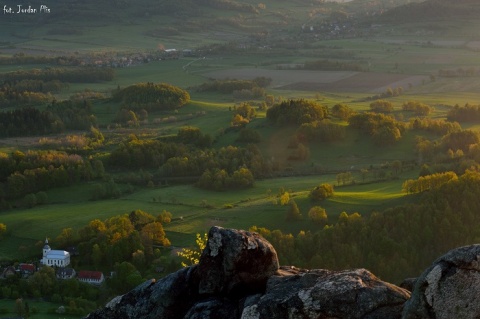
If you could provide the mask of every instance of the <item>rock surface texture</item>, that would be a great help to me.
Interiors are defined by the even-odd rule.
[[[282,267],[278,274],[270,278],[264,295],[256,297],[245,306],[241,317],[242,319],[271,318],[376,318],[400,318],[403,305],[410,296],[408,291],[380,280],[367,270],[359,269],[345,271],[313,270],[309,271],[292,269]]]
[[[472,318],[480,318],[480,245],[473,245],[454,249],[449,252],[435,261],[417,280],[411,298],[405,305],[403,313],[403,318],[407,319],[428,318],[444,319],[457,318],[467,319]]]
[[[380,280],[367,270],[361,269],[342,271],[316,270],[305,270],[292,267],[279,267],[276,252],[270,243],[257,234],[243,231],[213,227],[209,233],[209,240],[198,265],[182,269],[160,280],[146,282],[124,295],[114,299],[104,307],[86,317],[90,319],[107,318],[218,319],[323,318],[327,319],[354,318],[372,319],[395,318],[480,318],[480,302],[476,301],[480,294],[480,280],[479,267],[480,245],[460,248],[442,257],[419,278],[415,281],[415,289],[411,299],[409,291]]]

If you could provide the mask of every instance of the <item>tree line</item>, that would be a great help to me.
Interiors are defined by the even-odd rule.
[[[104,173],[103,163],[98,160],[85,160],[79,155],[56,151],[29,151],[25,153],[20,151],[16,151],[11,154],[0,153],[0,200],[5,204],[6,200],[19,198],[28,194],[36,193],[47,190],[51,188],[71,185],[82,181],[86,181],[102,177]]]
[[[31,92],[52,93],[57,93],[64,89],[68,88],[70,86],[66,83],[62,82],[58,80],[45,81],[41,80],[24,79],[19,81],[4,81],[0,89],[3,92],[7,92],[5,95],[9,96],[14,94],[17,92],[23,92],[27,91]]]
[[[113,99],[122,103],[129,109],[134,109],[157,110],[168,110],[182,107],[184,105],[190,101],[190,96],[188,92],[179,88],[166,83],[153,83],[150,82],[146,83],[138,83],[116,91],[113,95]]]
[[[12,82],[26,80],[40,80],[45,82],[59,80],[57,81],[72,83],[93,83],[113,80],[115,74],[114,69],[110,68],[77,67],[75,68],[50,68],[14,71],[0,74],[0,79],[7,82]]]
[[[358,267],[365,267],[385,280],[398,283],[407,277],[416,277],[436,258],[454,247],[477,243],[480,236],[480,232],[477,226],[480,221],[480,217],[477,213],[480,208],[478,198],[480,194],[480,172],[469,171],[456,179],[452,180],[426,193],[413,203],[391,208],[381,212],[374,212],[367,216],[363,216],[357,213],[341,213],[335,221],[329,218],[327,226],[316,231],[302,231],[295,235],[257,227],[250,229],[260,233],[273,244],[279,255],[281,264],[310,268],[320,268],[336,270]]]
[[[339,141],[343,140],[346,136],[346,130],[345,126],[333,123],[327,119],[322,121],[317,121],[309,123],[304,123],[297,129],[296,134],[298,140],[302,142],[308,141],[311,142],[315,141],[326,142],[332,142]]]
[[[203,172],[196,184],[197,187],[207,189],[218,191],[223,191],[235,189],[240,189],[252,187],[254,184],[255,179],[251,171],[247,168],[242,167],[230,174],[224,169],[216,168],[212,170],[208,169]]]
[[[449,171],[449,172],[431,174],[423,176],[420,176],[417,180],[412,179],[406,180],[402,185],[402,190],[408,194],[412,194],[419,193],[439,188],[443,185],[453,180],[453,181],[458,179],[457,174],[454,172]]]
[[[67,129],[76,130],[88,130],[91,126],[96,126],[97,122],[96,118],[93,114],[91,102],[87,101],[77,101],[67,100],[60,102],[53,100],[44,111],[31,107],[27,107],[8,111],[0,112],[0,137],[29,136],[50,134],[63,132]]]
[[[421,130],[433,133],[441,136],[445,135],[449,133],[456,132],[460,131],[462,128],[458,122],[453,122],[447,121],[443,119],[419,118],[418,117],[410,119],[410,128],[414,130]]]
[[[229,79],[219,80],[215,80],[204,83],[196,87],[196,90],[200,92],[217,92],[225,94],[231,94],[235,92],[239,92],[246,91],[254,92],[256,90],[262,89],[266,87],[271,83],[272,79],[264,77],[257,77],[252,80]],[[264,89],[260,91],[264,93]]]
[[[72,130],[87,130],[92,127],[97,127],[97,119],[93,112],[93,107],[91,101],[85,100],[66,100],[58,102],[54,99],[51,104],[47,106],[47,110],[58,116],[65,129]]]
[[[404,111],[408,111],[413,112],[417,115],[420,116],[426,116],[430,114],[434,109],[434,108],[427,104],[416,101],[410,101],[403,103],[402,108]]]
[[[154,169],[158,170],[153,174],[153,179],[160,180],[170,177],[199,177],[204,174],[203,182],[198,185],[207,185],[206,180],[212,180],[211,176],[223,176],[227,178],[229,184],[237,179],[230,179],[242,168],[247,168],[254,177],[266,176],[272,171],[272,167],[264,159],[259,149],[253,145],[248,145],[244,147],[229,146],[218,149],[193,147],[177,142],[166,142],[155,140],[141,140],[134,138],[119,145],[109,156],[108,163],[113,167],[122,167],[132,169]],[[183,129],[179,137],[180,141],[191,133],[196,135],[197,130]],[[212,174],[217,171],[224,171],[226,175]],[[203,147],[204,138],[199,135],[201,146]]]
[[[463,106],[456,105],[451,109],[449,110],[447,114],[447,118],[449,121],[468,122],[475,122],[480,120],[480,105],[471,105],[467,103]]]
[[[279,125],[299,125],[322,120],[328,116],[329,112],[327,107],[316,102],[303,99],[296,100],[288,100],[274,105],[268,109],[266,115],[268,120]]]
[[[164,165],[160,166],[157,173],[153,175],[159,179],[167,177],[192,176],[201,176],[204,174],[204,181],[210,176],[224,176],[233,175],[242,168],[246,168],[255,177],[267,176],[272,170],[271,165],[265,162],[259,149],[253,145],[249,145],[246,147],[235,147],[233,146],[223,147],[218,150],[212,149],[204,151],[198,150],[183,156],[179,156],[173,157],[167,160]],[[219,170],[220,172],[224,171],[225,175],[208,174],[208,172],[215,172]],[[230,187],[235,187],[230,183],[240,179],[228,179]],[[253,183],[247,183],[249,187]],[[202,183],[198,185],[208,185]]]
[[[80,64],[80,60],[73,56],[55,56],[55,57],[43,55],[29,55],[21,52],[17,53],[10,57],[0,57],[0,65],[14,65],[37,64],[46,64],[69,65],[76,65]]]
[[[417,137],[415,149],[419,157],[422,162],[434,162],[429,166],[426,164],[422,166],[420,174],[422,176],[437,173],[441,173],[449,171],[453,171],[458,174],[463,174],[468,169],[480,170],[480,137],[477,131],[470,130],[459,130],[461,131],[452,132],[445,135],[439,140],[435,141],[431,141],[425,138]]]
[[[361,130],[363,133],[371,136],[375,144],[382,146],[391,145],[399,141],[407,128],[404,122],[396,121],[393,117],[378,113],[364,112],[366,113],[358,113],[350,116],[349,123],[351,127]]]
[[[39,135],[62,132],[65,128],[58,116],[48,111],[41,111],[35,108],[28,107],[28,108],[17,109],[10,111],[0,112],[0,136],[5,137],[22,136]]]
[[[0,91],[0,108],[33,106],[45,104],[53,99],[53,97],[50,93],[34,92],[28,91],[8,90]]]

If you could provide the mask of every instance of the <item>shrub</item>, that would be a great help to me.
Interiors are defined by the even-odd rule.
[[[315,201],[321,201],[325,199],[333,196],[334,192],[334,190],[333,185],[326,183],[324,183],[314,188],[310,193],[310,198]]]

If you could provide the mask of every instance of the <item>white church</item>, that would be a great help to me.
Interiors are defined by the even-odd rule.
[[[52,250],[48,244],[48,239],[46,239],[45,244],[43,248],[43,257],[40,262],[44,265],[54,267],[52,266],[61,267],[65,267],[70,264],[70,253],[66,251],[60,250]]]

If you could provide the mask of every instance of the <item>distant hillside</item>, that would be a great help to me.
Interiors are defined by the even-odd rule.
[[[333,12],[363,13],[367,11],[376,11],[404,4],[407,0],[398,0],[394,3],[387,0],[373,2],[369,0],[355,0],[343,3],[329,2],[322,0],[182,0],[175,1],[169,0],[107,0],[103,1],[91,0],[66,0],[62,1],[52,0],[45,0],[40,3],[28,3],[22,4],[22,9],[35,8],[37,13],[17,13],[19,9],[17,0],[4,0],[4,5],[8,8],[12,8],[12,13],[3,13],[0,22],[0,33],[6,34],[11,33],[21,34],[26,37],[40,35],[77,35],[89,28],[119,25],[123,27],[161,27],[143,31],[151,36],[174,36],[183,33],[197,33],[207,31],[217,31],[230,30],[249,33],[268,30],[277,30],[286,26],[300,26],[311,20],[329,16]],[[29,30],[16,30],[11,27],[18,27],[20,23]],[[40,6],[48,8],[50,12],[41,11]],[[1,28],[4,24],[8,28]]]
[[[18,0],[5,0],[4,4],[12,13],[4,12],[0,19],[0,49],[7,50],[46,48],[48,50],[95,50],[101,47],[122,50],[154,49],[158,47],[175,48],[189,48],[207,47],[220,43],[250,43],[267,45],[280,42],[295,43],[299,32],[308,24],[319,29],[342,17],[353,19],[374,15],[378,18],[378,13],[406,3],[420,0],[355,0],[343,3],[329,2],[322,0],[165,0],[106,0],[102,1],[92,0],[45,0],[40,3],[23,3],[21,9],[34,9],[35,13],[19,12]],[[50,11],[41,10],[42,5]],[[356,21],[351,21],[349,25],[355,25]]]
[[[477,0],[457,0],[453,1],[449,0],[429,0],[419,3],[412,3],[394,8],[386,12],[376,20],[385,23],[411,23],[429,21],[434,21],[448,19],[468,19],[477,18],[480,13],[480,2]]]

